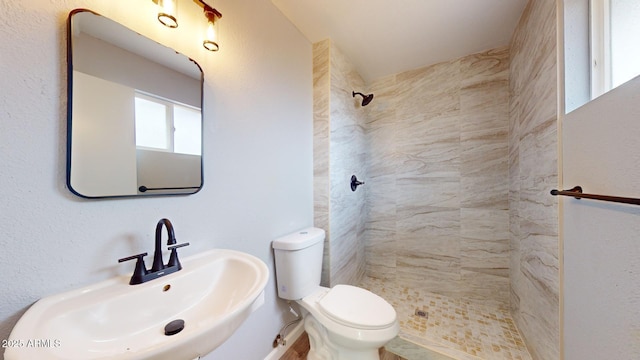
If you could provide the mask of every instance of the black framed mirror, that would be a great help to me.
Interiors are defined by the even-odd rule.
[[[143,36],[112,20],[86,9],[76,9],[70,13],[68,21],[68,108],[67,131],[67,185],[70,191],[81,197],[92,198],[170,195],[183,195],[197,193],[203,185],[202,134],[202,108],[203,74],[199,65],[188,57]]]

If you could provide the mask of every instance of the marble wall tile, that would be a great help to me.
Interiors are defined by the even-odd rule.
[[[460,138],[460,116],[456,114],[435,115],[437,116],[420,114],[413,117],[407,117],[396,123],[396,136],[402,139],[402,143],[397,145],[418,145],[427,148],[434,144],[441,143],[450,143],[458,147]]]
[[[392,168],[391,175],[387,174],[376,176],[371,175],[372,169],[368,168],[370,176],[366,182],[366,220],[364,236],[365,246],[365,252],[366,274],[371,277],[395,281],[396,255],[396,179]]]
[[[507,277],[497,276],[496,275],[462,269],[461,274],[460,297],[489,304],[504,304],[503,299],[509,297],[509,280]]]
[[[541,235],[528,235],[522,239],[520,246],[520,270],[523,275],[535,289],[535,293],[543,295],[542,297],[549,300],[557,303],[559,300],[559,295],[558,276],[557,255],[548,249],[557,246],[557,237]],[[530,223],[521,220],[521,228],[526,228]]]
[[[508,138],[507,140],[508,129],[506,128],[479,130],[471,132],[462,132],[461,137],[461,176],[502,176],[506,177],[508,173]]]
[[[418,233],[398,233],[397,238],[396,281],[405,286],[410,286],[416,289],[437,289],[439,293],[452,295],[460,293],[460,285],[461,262],[460,253],[460,242],[457,234],[449,236],[416,232]]]
[[[352,96],[352,89],[364,90],[364,82],[347,58],[328,40],[313,44],[314,74],[314,216],[315,226],[325,228],[327,235],[325,241],[322,278],[322,285],[332,286],[338,283],[357,284],[366,271],[365,256],[366,192],[363,188],[355,193],[350,190],[350,177],[355,174],[361,179],[367,178],[365,125],[367,121],[366,112]]]
[[[331,231],[330,262],[330,286],[340,283],[357,284],[365,273],[364,234],[366,220],[365,214],[366,188],[361,188],[356,193],[350,190],[350,177],[355,174],[361,179],[367,179],[366,159],[365,128],[367,120],[365,108],[360,105],[360,101],[352,96],[352,90],[365,88],[364,82],[348,59],[335,45],[330,45],[330,143],[329,147],[330,171],[330,227]]]
[[[460,255],[460,212],[458,208],[450,208],[421,205],[417,203],[412,206],[404,206],[398,207],[396,233],[396,261],[397,265],[396,276],[398,283],[415,288],[427,289],[452,296],[459,294],[461,262]]]
[[[396,75],[392,75],[373,81],[368,87],[368,89],[375,89],[374,100],[366,107],[367,117],[367,130],[372,130],[382,126],[391,125],[395,124],[397,105],[398,100],[396,96],[398,83],[396,79]]]
[[[397,190],[396,197],[396,205],[398,217],[401,213],[405,216],[419,215],[425,209],[433,207],[460,208],[459,185],[459,177],[453,177],[409,176],[411,177],[405,177],[397,178],[396,183]],[[404,225],[399,228],[402,230],[407,228]],[[417,214],[410,214],[415,211]],[[399,218],[398,221],[403,221]]]
[[[462,58],[463,85],[461,92],[461,195],[463,208],[496,209],[508,209],[508,142],[509,110],[509,48],[505,47]]]
[[[364,186],[367,186],[366,199],[366,212],[367,220],[366,229],[372,229],[394,231],[396,222],[396,180],[394,175],[387,175],[386,176],[372,177],[368,178]]]
[[[466,114],[476,115],[495,114],[504,114],[509,108],[509,85],[508,78],[504,79],[487,80],[483,82],[471,84],[460,89],[460,103],[461,111]],[[478,123],[484,128],[491,127],[504,127],[508,126],[508,118],[498,117],[494,120],[500,121],[497,126],[485,123]],[[478,129],[468,129],[472,131]]]
[[[331,266],[330,282],[330,286],[337,284],[357,284],[361,279],[364,274],[365,267],[364,248],[363,243],[361,243],[362,236],[359,232],[357,221],[337,221],[334,218],[331,229],[332,233],[331,248],[330,252],[331,256],[330,262]]]
[[[397,246],[395,230],[387,230],[376,228],[371,228],[368,223],[364,236],[365,244],[365,271],[366,275],[372,278],[382,279],[394,282],[396,281],[397,254],[396,253]]]
[[[472,84],[481,83],[487,81],[504,80],[509,78],[510,51],[508,46],[497,48],[480,53],[472,54],[461,59],[462,86],[466,87]]]
[[[468,271],[478,272],[508,278],[509,254],[509,210],[477,209],[470,209],[462,208],[460,218],[461,250],[462,268]]]
[[[419,178],[432,177],[446,178],[459,177],[460,173],[460,161],[461,147],[457,144],[445,140],[441,142],[436,142],[427,147],[421,145],[407,144],[402,144],[397,147],[397,151],[394,157],[396,169],[402,172],[402,176],[407,177]]]
[[[393,175],[395,174],[395,126],[392,124],[379,125],[374,128],[368,128],[365,135],[367,152],[366,158],[367,170],[369,178]]]
[[[323,267],[321,283],[326,286],[329,282],[330,237],[329,218],[330,188],[329,167],[329,122],[330,110],[329,106],[330,94],[329,52],[330,40],[326,40],[313,44],[313,72],[314,86],[313,90],[314,98],[313,109],[314,113],[313,140],[314,174],[314,226],[325,229],[326,233],[323,256]]]
[[[556,0],[538,0],[529,2],[514,33],[511,44],[509,127],[509,213],[510,253],[509,270],[511,282],[510,301],[511,312],[523,336],[534,359],[560,359],[559,343],[559,303],[558,214],[557,199],[549,195],[549,190],[558,186],[557,154],[557,27]]]
[[[500,228],[508,229],[508,208],[509,48],[501,48],[398,74],[373,82],[369,88],[376,96],[368,110],[367,137],[369,174],[376,189],[368,188],[366,239],[367,276],[391,279],[408,286],[425,287],[434,292],[454,296],[467,295],[484,301],[506,303],[508,299],[508,280],[507,275],[509,238]],[[475,211],[502,211],[503,223],[499,225],[469,216]],[[462,210],[467,214],[465,231],[472,233],[475,226],[482,234],[496,235],[489,239],[476,235],[462,236]],[[491,225],[496,225],[495,231],[481,231]],[[465,281],[475,282],[466,291]],[[379,177],[385,181],[374,182]],[[489,248],[481,251],[483,244]],[[462,269],[466,260],[467,269]]]
[[[443,114],[458,110],[460,109],[460,59],[437,64],[418,69],[405,72],[397,75],[396,78],[399,84],[396,91],[397,101],[397,114],[399,122],[406,118],[411,118],[418,114]]]
[[[397,207],[396,222],[396,232],[399,234],[407,234],[416,233],[430,236],[425,238],[424,247],[428,247],[430,238],[428,237],[447,236],[457,241],[459,236],[460,228],[460,212],[458,208],[452,208],[431,206],[418,204],[412,205],[403,205]],[[419,249],[409,249],[412,250],[419,251]]]
[[[493,129],[500,129],[509,127],[508,119],[509,115],[508,105],[501,104],[493,107],[485,107],[484,110],[477,112],[472,112],[468,110],[462,110],[459,116],[461,133],[465,133]]]
[[[408,118],[398,122],[396,126],[396,173],[402,177],[419,177],[423,176],[436,177],[458,177],[460,173],[460,123],[458,114],[449,113],[449,115],[434,116],[420,115],[413,118]]]
[[[486,176],[464,176],[460,178],[460,203],[462,208],[502,209],[509,209],[509,200],[508,196],[509,182],[508,176],[502,175],[488,175]]]
[[[557,324],[558,319],[550,314],[544,315],[540,315],[539,309],[551,309],[558,306],[555,299],[549,297],[539,296],[532,296],[537,293],[537,288],[526,279],[522,279],[518,285],[519,292],[518,303],[521,309],[537,309],[531,312],[522,311],[518,313],[517,325],[526,343],[530,353],[533,359],[561,359],[559,352],[559,328]],[[557,357],[547,357],[555,353],[558,353]],[[540,341],[542,339],[547,341]]]

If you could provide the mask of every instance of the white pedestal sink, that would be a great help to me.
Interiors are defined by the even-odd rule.
[[[231,250],[218,249],[182,259],[183,270],[139,285],[129,285],[129,276],[122,276],[80,289],[43,298],[34,304],[22,317],[11,332],[4,355],[5,360],[32,360],[63,359],[68,360],[117,359],[191,360],[209,353],[229,338],[254,310],[264,302],[264,288],[268,280],[268,269],[261,260],[251,255]],[[165,326],[175,320],[184,320],[184,329],[173,335],[165,335]]]

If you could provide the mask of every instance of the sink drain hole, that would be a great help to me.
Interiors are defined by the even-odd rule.
[[[164,329],[165,331],[165,335],[169,336],[174,335],[180,332],[184,329],[185,324],[184,320],[180,319],[179,319],[172,321],[167,324]]]

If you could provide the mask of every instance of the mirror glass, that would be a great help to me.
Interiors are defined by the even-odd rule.
[[[188,57],[143,36],[109,19],[88,10],[80,9],[70,12],[68,28],[68,87],[67,185],[74,194],[88,198],[190,194],[197,192],[202,186],[202,99],[203,75],[200,66]]]

